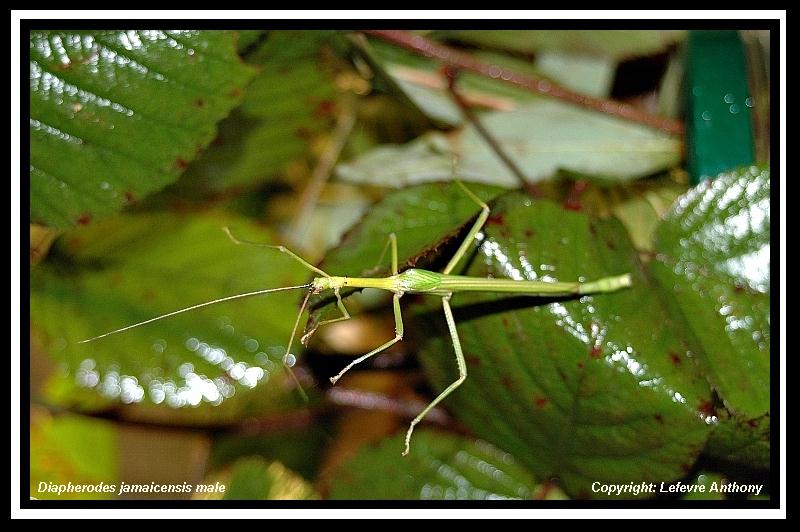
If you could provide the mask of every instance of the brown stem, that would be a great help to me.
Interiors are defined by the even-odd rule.
[[[522,188],[527,188],[529,181],[526,176],[513,159],[509,156],[501,145],[485,127],[479,119],[468,103],[455,87],[458,73],[454,68],[446,68],[445,73],[449,82],[448,89],[452,97],[467,120],[476,130],[519,181]]]
[[[424,408],[425,403],[420,401],[413,401],[378,393],[353,388],[339,387],[331,387],[326,394],[326,398],[335,405],[352,407],[367,410],[387,412],[411,419]],[[426,420],[442,426],[452,425],[452,420],[441,408],[435,408],[429,412]]]
[[[302,194],[299,203],[297,213],[294,218],[290,237],[294,245],[305,245],[304,237],[310,223],[310,217],[318,202],[325,184],[328,180],[335,165],[348,139],[356,120],[355,110],[345,101],[343,110],[340,114],[334,131],[327,147],[321,156],[309,182]]]
[[[451,67],[472,72],[517,86],[532,92],[548,96],[600,112],[618,117],[625,120],[638,123],[673,134],[682,135],[685,127],[681,121],[655,115],[636,109],[630,105],[612,100],[595,98],[568,90],[546,79],[520,73],[498,65],[479,61],[471,55],[438,43],[427,38],[404,30],[364,30],[364,33],[392,43],[418,54],[433,58]]]
[[[301,429],[310,426],[316,417],[325,412],[323,408],[308,408],[276,413],[261,417],[241,420],[212,422],[199,424],[161,419],[149,419],[145,417],[135,417],[128,412],[125,407],[111,406],[103,410],[91,411],[85,411],[51,404],[47,402],[31,402],[31,407],[45,409],[53,416],[66,415],[74,415],[103,420],[134,427],[176,430],[200,433],[216,432],[221,433],[242,433],[288,431]]]

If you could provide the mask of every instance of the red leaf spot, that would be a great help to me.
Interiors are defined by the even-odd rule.
[[[229,92],[229,96],[232,98],[237,98],[241,96],[242,92],[240,88],[234,88]]]
[[[529,228],[526,228],[524,232],[524,236],[527,238],[531,238],[535,233],[535,231]]]
[[[587,186],[587,182],[580,180],[575,182],[567,198],[564,203],[564,208],[568,210],[579,211],[583,211],[583,206],[581,202],[581,197]]]
[[[656,421],[662,424],[664,423],[663,418],[661,414],[655,414],[654,418],[655,418]]]
[[[451,65],[441,64],[437,70],[439,74],[451,80],[455,80],[459,74],[459,70]]]
[[[310,139],[312,135],[310,131],[306,128],[304,127],[300,127],[294,130],[294,132],[295,136],[301,139],[306,140]]]
[[[583,369],[584,365],[584,363],[583,362],[579,362],[578,361],[577,366],[579,369]]]
[[[611,250],[615,250],[616,248],[615,244],[612,241],[608,240],[606,242],[607,247]]]
[[[405,297],[408,301],[406,302],[409,304],[420,304],[425,301],[428,300],[421,294],[410,294],[405,296]]]
[[[317,117],[321,118],[325,118],[330,117],[333,113],[335,109],[335,103],[331,100],[322,100],[316,107],[314,112]]]
[[[187,168],[188,166],[188,162],[184,159],[185,158],[179,157],[175,159],[175,165],[178,169],[183,170]]]
[[[508,316],[502,316],[501,321],[503,326],[507,328],[509,325],[509,321],[507,317]]]
[[[590,351],[590,357],[595,358],[599,358],[602,354],[602,347],[599,345],[594,344],[596,345],[593,345]]]
[[[702,401],[697,407],[699,412],[706,416],[712,416],[716,413],[713,404],[708,401]]]
[[[200,108],[204,107],[205,103],[204,99],[202,98],[197,98],[194,103],[195,106],[199,108]]]
[[[542,485],[542,489],[537,493],[534,499],[541,500],[546,500],[548,495],[553,489],[557,487],[557,483],[553,479],[547,481]]]
[[[472,355],[474,356],[465,356],[466,360],[470,366],[476,366],[476,367],[481,365],[481,361],[479,357]]]
[[[188,212],[188,205],[184,200],[180,199],[174,199],[169,202],[169,209],[174,212],[179,213]]]
[[[80,225],[84,226],[89,224],[92,220],[92,215],[89,213],[83,213],[76,221],[78,225]]]
[[[135,197],[133,193],[130,191],[125,191],[124,194],[125,202],[128,203],[132,203],[135,201]]]
[[[756,420],[754,419],[749,419],[747,423],[749,427],[754,428],[756,428],[758,424]]]
[[[549,404],[549,401],[544,397],[540,396],[536,396],[534,399],[534,403],[537,408],[543,408]]]
[[[680,365],[682,361],[680,357],[676,352],[670,351],[669,353],[670,361],[671,361],[673,365]]]
[[[589,230],[592,235],[596,235],[597,234],[597,230],[595,225],[594,223],[590,223],[589,226]]]
[[[504,226],[505,224],[505,219],[504,215],[500,214],[496,214],[498,215],[493,215],[488,217],[487,221],[487,225],[497,225]]]
[[[681,468],[683,472],[688,474],[692,469],[692,465],[690,464],[683,464],[682,463]]]
[[[503,386],[507,389],[511,391],[515,389],[515,384],[513,380],[509,377],[508,376],[504,376],[501,380]]]

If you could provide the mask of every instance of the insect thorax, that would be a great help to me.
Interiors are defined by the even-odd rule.
[[[400,287],[403,292],[427,292],[436,290],[440,286],[442,279],[442,274],[422,269],[408,269],[398,275],[397,277]]]

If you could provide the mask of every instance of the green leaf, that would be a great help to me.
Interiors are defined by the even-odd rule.
[[[366,216],[344,236],[339,246],[327,254],[320,267],[331,269],[331,274],[354,276],[389,271],[390,253],[386,252],[378,268],[374,268],[386,244],[389,233],[395,232],[398,242],[398,264],[400,269],[411,267],[433,252],[446,240],[454,236],[465,222],[479,213],[480,207],[456,183],[431,183],[395,192],[387,196],[367,212]],[[483,200],[488,201],[503,191],[497,187],[470,184],[470,190]],[[375,262],[365,262],[365,257],[373,257]]]
[[[653,236],[664,213],[679,195],[686,191],[686,186],[663,181],[653,185],[649,190],[641,190],[635,195],[613,205],[612,212],[625,226],[633,244],[637,250],[649,252],[653,252]]]
[[[684,74],[684,56],[679,54],[674,54],[669,61],[665,72],[661,80],[658,92],[658,112],[661,116],[673,118],[679,118],[685,107],[683,94]]]
[[[323,419],[319,416],[310,416],[308,424],[296,423],[278,430],[262,431],[244,435],[240,432],[222,433],[215,438],[208,461],[208,468],[219,469],[233,462],[240,457],[258,455],[270,461],[277,461],[307,479],[314,479],[319,470],[321,462],[326,453],[331,432],[335,430],[334,424],[338,422],[338,418]],[[304,414],[298,414],[296,418],[288,419],[302,419]]]
[[[702,363],[708,378],[730,412],[752,419],[769,412],[770,403],[770,174],[768,169],[749,167],[725,173],[693,189],[679,199],[658,229],[656,236],[657,259],[652,265],[652,270],[666,297],[694,334],[697,345],[697,357]]]
[[[656,260],[652,264],[652,271],[675,315],[681,317],[693,334],[694,349],[708,379],[728,412],[719,412],[720,422],[709,441],[706,452],[710,455],[758,469],[769,469],[770,353],[770,175],[768,168],[750,167],[721,174],[690,191],[677,200],[656,233]]]
[[[72,415],[66,415],[53,418],[41,412],[32,416],[30,431],[30,495],[39,499],[69,500],[74,499],[114,499],[117,491],[55,493],[46,491],[51,484],[97,485],[101,483],[116,485],[120,478],[119,449],[119,440],[117,431],[111,423]]]
[[[617,62],[609,58],[599,57],[586,54],[565,53],[558,51],[544,51],[536,55],[535,65],[537,72],[556,82],[563,87],[579,93],[599,98],[607,97],[611,91]]]
[[[310,141],[328,128],[336,112],[336,89],[322,62],[321,51],[330,39],[331,31],[273,31],[246,59],[249,64],[259,69],[259,74],[247,89],[241,106],[219,125],[219,134],[207,151],[192,164],[181,183],[195,191],[198,187],[208,191],[216,191],[236,187],[246,187],[266,181],[280,171],[291,160],[309,153]]]
[[[502,145],[531,181],[550,179],[558,170],[570,171],[611,183],[633,179],[665,170],[679,163],[681,156],[681,143],[679,139],[647,127],[553,100],[541,100],[527,104],[510,113],[490,113],[483,118],[484,125]],[[468,128],[456,142],[457,151],[461,158],[459,170],[468,178],[474,175],[487,177],[499,172],[509,180],[514,177],[474,128]]]
[[[476,435],[508,450],[540,478],[560,477],[560,484],[570,496],[592,497],[591,482],[625,483],[666,481],[682,477],[691,467],[715,419],[702,415],[710,400],[710,391],[692,360],[679,327],[663,309],[619,221],[596,221],[543,200],[533,201],[520,194],[506,194],[495,201],[485,236],[465,275],[568,281],[631,273],[634,286],[614,293],[554,300],[548,298],[514,297],[502,294],[456,293],[452,303],[470,377],[447,401],[447,405]],[[433,301],[415,309],[412,328],[420,347],[419,355],[436,389],[441,390],[457,378],[453,349],[439,302]]]
[[[681,143],[679,139],[650,128],[556,101],[541,100],[528,102],[509,112],[494,112],[485,114],[482,119],[484,125],[532,182],[544,181],[555,178],[559,170],[576,173],[599,182],[610,184],[636,179],[673,167],[681,161]],[[348,163],[338,165],[338,176],[347,181],[399,187],[431,180],[446,179],[452,175],[451,162],[454,154],[458,157],[457,175],[465,180],[517,188],[518,180],[474,128],[468,127],[449,137],[439,133],[431,133],[406,145],[380,147]]]
[[[30,35],[30,193],[31,221],[64,228],[98,219],[173,182],[193,158],[215,137],[215,125],[239,102],[239,95],[254,73],[238,59],[232,33],[220,31],[190,31],[130,30],[85,32],[61,31],[33,31]]]
[[[240,218],[209,212],[184,216],[167,213],[120,216],[66,233],[49,261],[31,271],[31,325],[33,336],[42,349],[61,362],[69,379],[108,398],[130,404],[162,403],[174,407],[222,404],[221,411],[230,415],[224,405],[274,410],[296,402],[288,392],[282,357],[296,314],[298,291],[281,292],[223,303],[176,316],[86,344],[76,342],[177,309],[224,296],[266,288],[298,285],[305,281],[307,273],[286,255],[261,248],[234,245],[219,228],[228,224],[240,237],[267,242],[272,237]],[[247,405],[248,391],[258,385],[259,405]]]
[[[591,279],[628,272],[634,276],[634,287],[617,293],[563,300],[457,293],[452,300],[470,375],[446,405],[479,436],[509,451],[540,478],[559,477],[566,491],[573,496],[591,497],[591,482],[665,481],[683,476],[692,465],[709,432],[704,412],[710,404],[710,393],[683,340],[684,330],[665,312],[619,222],[592,220],[544,201],[510,193],[497,199],[484,232],[486,237],[466,271],[467,275],[568,280]],[[351,233],[352,237],[328,255],[323,266],[332,272],[357,272],[366,257],[379,254],[387,233],[407,228],[398,238],[403,261],[415,248],[404,247],[407,237],[421,241],[457,233],[451,224],[462,226],[476,209],[467,202],[459,219],[444,216],[449,202],[461,202],[462,193],[453,185],[416,186],[388,195]],[[407,336],[421,347],[421,358],[433,383],[441,390],[457,377],[452,347],[438,300],[428,297],[430,306],[404,306]],[[441,255],[424,254],[426,264],[443,261]],[[451,213],[461,212],[460,203],[451,203]],[[395,205],[415,205],[392,214]]]
[[[248,48],[252,46],[265,34],[265,30],[237,30],[237,48],[240,53],[245,52]]]
[[[719,424],[712,433],[705,449],[704,453],[712,457],[747,467],[748,469],[770,471],[770,416],[766,414],[758,418],[752,419],[727,415],[721,411]]]
[[[377,147],[351,161],[339,164],[335,171],[340,179],[350,183],[373,184],[389,187],[402,188],[410,185],[450,179],[453,175],[453,152],[446,135],[436,132],[430,132],[406,144],[386,144]],[[513,186],[512,182],[504,178],[498,184],[504,186]]]
[[[353,458],[339,468],[333,476],[330,499],[447,500],[526,499],[558,499],[567,498],[557,489],[537,483],[512,455],[482,441],[422,429],[415,433],[413,452],[404,458],[399,455],[403,447],[402,434],[386,439],[376,446],[365,447]]]
[[[515,52],[528,53],[538,52],[542,50],[553,50],[618,58],[651,55],[662,51],[685,36],[685,31],[681,30],[583,30],[579,31],[545,30],[451,30],[437,32],[438,36],[462,41],[483,47],[497,48]]]
[[[226,488],[224,492],[216,492],[201,494],[195,494],[194,498],[201,499],[248,500],[312,500],[320,498],[313,488],[298,475],[285,467],[279,462],[270,462],[258,457],[250,457],[240,459],[224,471],[213,474],[205,480],[206,485],[224,484]]]

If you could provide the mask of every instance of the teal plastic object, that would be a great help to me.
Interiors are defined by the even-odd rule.
[[[688,170],[694,185],[721,172],[754,162],[754,142],[751,110],[753,103],[749,93],[747,68],[743,43],[737,31],[691,31],[688,38],[687,71],[686,75],[687,101],[686,137]]]

